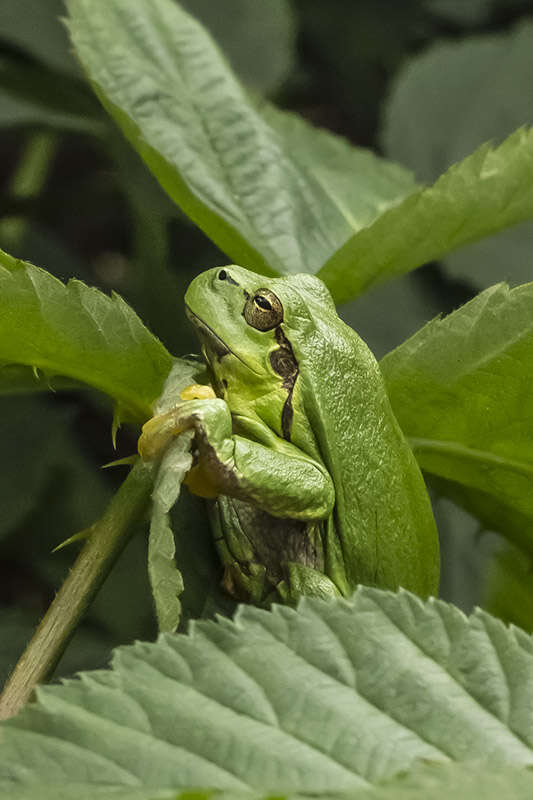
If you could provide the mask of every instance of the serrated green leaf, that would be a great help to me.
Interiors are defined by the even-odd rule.
[[[533,773],[528,769],[519,769],[502,766],[451,763],[442,765],[430,764],[422,765],[407,773],[399,776],[384,786],[356,794],[354,800],[447,800],[451,797],[456,797],[462,800],[473,800],[478,797],[487,800],[529,800],[533,791]]]
[[[463,161],[453,166],[431,186],[414,192],[394,207],[387,210],[374,222],[351,237],[318,273],[330,289],[338,302],[342,302],[394,276],[408,272],[457,248],[529,219],[533,216],[533,129],[521,129],[510,135],[497,149],[485,144]]]
[[[117,294],[110,297],[73,279],[66,286],[48,273],[28,263],[17,260],[0,251],[0,361],[4,364],[23,365],[40,370],[49,375],[61,375],[89,385],[113,397],[130,419],[141,422],[151,415],[151,405],[159,395],[172,364],[172,358],[161,343],[145,327],[129,306]]]
[[[212,618],[217,614],[231,616],[237,605],[222,588],[223,571],[219,556],[216,551],[205,502],[202,498],[191,494],[186,488],[181,492],[178,502],[171,511],[171,526],[175,533],[176,561],[183,577],[184,589],[180,599],[182,610],[179,629],[185,631],[190,620],[201,618]]]
[[[505,767],[496,768],[471,764],[467,765],[452,763],[440,765],[429,764],[418,767],[411,772],[401,774],[396,778],[382,786],[340,793],[325,793],[293,794],[279,793],[275,795],[252,791],[224,791],[195,788],[183,791],[155,791],[148,789],[95,787],[88,790],[84,784],[74,783],[36,789],[1,787],[3,800],[448,800],[451,794],[461,798],[473,798],[482,797],[486,800],[530,800],[533,789],[533,775],[530,770]]]
[[[169,513],[179,499],[182,483],[192,463],[190,451],[193,437],[193,431],[184,431],[172,442],[154,468],[155,472],[148,552],[148,569],[160,632],[174,631],[179,624],[182,610],[179,597],[184,589],[184,582],[175,560],[176,547]],[[163,390],[154,407],[154,414],[162,414],[172,409],[180,400],[180,391],[194,383],[207,382],[205,363],[195,360],[178,359],[175,363],[166,380]],[[180,539],[188,533],[177,528]],[[210,587],[204,586],[204,603]]]
[[[93,787],[89,788],[84,784],[74,782],[67,785],[60,784],[56,786],[39,789],[15,788],[0,784],[3,800],[213,800],[220,798],[220,794],[206,790],[193,790],[189,792],[181,793],[170,791],[161,792],[148,789],[138,789],[133,787],[123,788]],[[253,796],[246,794],[242,800],[258,800],[257,795]],[[234,800],[227,797],[220,800]]]
[[[406,181],[412,189],[412,179],[402,180],[394,198],[389,197],[401,170],[393,165],[391,180],[386,179],[385,197],[380,184],[389,166],[380,163],[370,197],[365,201],[348,187],[345,175],[357,159],[345,144],[332,145],[334,137],[321,134],[317,149],[338,151],[320,175],[315,175],[313,131],[308,125],[302,147],[311,154],[292,158],[296,141],[285,141],[252,106],[205,30],[171,0],[159,0],[137,6],[133,17],[128,0],[112,0],[103,5],[95,0],[78,0],[66,3],[70,13],[69,25],[75,48],[99,96],[167,192],[184,210],[233,260],[264,273],[316,272],[353,232],[361,209],[366,217],[370,207],[374,214],[406,194]],[[365,175],[378,160],[366,154],[359,156]],[[339,155],[344,148],[348,161]],[[348,199],[355,207],[344,207]]]
[[[459,496],[467,507],[470,490],[475,507],[480,492],[493,498],[499,509],[533,520],[533,439],[533,400],[530,389],[533,360],[533,283],[510,290],[504,283],[487,290],[444,319],[431,322],[380,362],[393,408],[401,427],[410,440],[420,465],[426,472],[459,486]],[[505,516],[494,525],[504,533]]]
[[[157,467],[157,474],[154,483],[148,553],[148,568],[159,628],[161,632],[174,631],[178,626],[181,614],[181,605],[179,599],[184,587],[182,577],[175,563],[175,548],[174,537],[169,518],[169,512],[178,499],[182,483],[192,463],[191,448],[194,431],[184,431],[170,443]]]
[[[406,592],[395,594],[362,586],[350,600],[322,601],[306,598],[296,610],[278,605],[270,612],[242,606],[234,621],[194,623],[188,635],[163,635],[156,644],[137,644],[115,650],[112,671],[85,673],[81,679],[39,689],[37,701],[1,727],[0,780],[14,788],[40,788],[82,780],[85,786],[164,790],[203,785],[228,791],[327,794],[356,791],[392,777],[421,759],[437,763],[477,760],[483,766],[533,766],[533,639],[518,629],[509,629],[479,609],[468,619],[454,607],[433,599],[425,602]]]
[[[482,797],[486,800],[530,800],[533,789],[533,775],[530,770],[505,767],[496,768],[471,764],[467,765],[452,763],[444,765],[425,764],[410,772],[401,774],[396,778],[382,786],[340,793],[325,793],[293,794],[279,793],[275,795],[252,791],[223,791],[195,788],[183,791],[155,791],[148,789],[95,787],[88,790],[84,784],[74,783],[36,789],[1,787],[3,800],[449,800],[450,794],[462,798],[473,798]]]
[[[533,23],[526,19],[509,30],[436,43],[408,62],[396,77],[386,105],[383,136],[385,152],[414,170],[420,180],[433,181],[452,164],[465,157],[483,142],[490,140],[500,141],[521,125],[532,123],[533,83]],[[533,223],[528,223],[448,255],[444,261],[448,273],[481,289],[503,279],[518,283],[531,280],[530,258],[533,236]],[[462,4],[463,9],[472,10],[472,3]]]
[[[15,395],[32,393],[37,392],[85,388],[82,383],[59,376],[48,376],[41,371],[28,367],[17,365],[10,364],[6,365],[0,365],[0,395]]]
[[[168,477],[163,460],[158,475],[167,485],[162,498],[164,508],[159,510],[159,517],[156,522],[152,516],[152,525],[161,530],[163,545],[169,555],[164,561],[163,569],[176,572],[175,560],[183,581],[174,574],[175,589],[170,589],[168,600],[173,612],[164,626],[160,624],[160,629],[174,629],[178,621],[182,629],[190,619],[201,617],[212,617],[216,613],[230,614],[236,605],[220,588],[222,574],[219,558],[215,550],[204,501],[198,497],[181,491],[182,469],[179,464],[181,457],[178,452],[178,476],[173,473],[171,460]],[[162,392],[154,408],[154,414],[166,413],[179,402],[181,390],[192,384],[209,382],[204,360],[189,358],[177,359],[167,378]],[[158,600],[153,586],[152,590],[157,608]],[[158,546],[154,546],[154,552],[158,552]],[[176,603],[176,596],[179,592],[180,596]],[[157,512],[154,505],[152,513]]]

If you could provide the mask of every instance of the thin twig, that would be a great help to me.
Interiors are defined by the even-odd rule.
[[[0,719],[6,719],[16,714],[28,699],[36,686],[49,678],[53,672],[80,620],[91,603],[132,534],[135,523],[144,515],[152,487],[152,481],[149,469],[140,460],[134,466],[118,491],[111,500],[102,517],[92,526],[88,540],[79,554],[69,574],[39,625],[7,682],[0,698]]]

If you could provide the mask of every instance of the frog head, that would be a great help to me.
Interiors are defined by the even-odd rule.
[[[284,278],[269,279],[235,265],[209,270],[199,275],[190,285],[185,296],[186,313],[198,332],[216,393],[227,401],[232,411],[250,418],[256,416],[285,439],[289,439],[297,399],[293,395],[299,369],[298,361],[291,343],[292,334],[302,335],[314,325],[315,313],[312,308],[314,304],[320,307],[319,313],[324,314],[324,302],[331,305],[329,294],[321,282],[312,276],[301,275]]]

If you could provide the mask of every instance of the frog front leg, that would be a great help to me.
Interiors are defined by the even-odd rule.
[[[153,460],[158,456],[173,437],[183,430],[195,428],[198,462],[191,471],[188,486],[194,493],[207,497],[215,497],[222,494],[252,503],[275,517],[303,520],[325,519],[331,514],[335,498],[333,482],[324,467],[304,454],[290,443],[280,441],[278,450],[233,433],[231,413],[225,401],[218,398],[187,400],[167,413],[154,417],[145,424],[139,442],[139,451],[144,460]]]

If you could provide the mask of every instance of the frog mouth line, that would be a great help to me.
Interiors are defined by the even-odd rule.
[[[220,358],[232,352],[230,348],[226,344],[211,328],[186,305],[185,306],[185,311],[186,315],[198,330],[200,334],[207,338],[213,349],[216,355]]]
[[[205,337],[215,355],[220,359],[229,354],[233,355],[237,359],[248,369],[256,375],[260,375],[260,373],[253,369],[218,336],[209,325],[191,310],[189,306],[185,305],[185,311],[186,315],[192,323],[197,329],[201,337]]]

